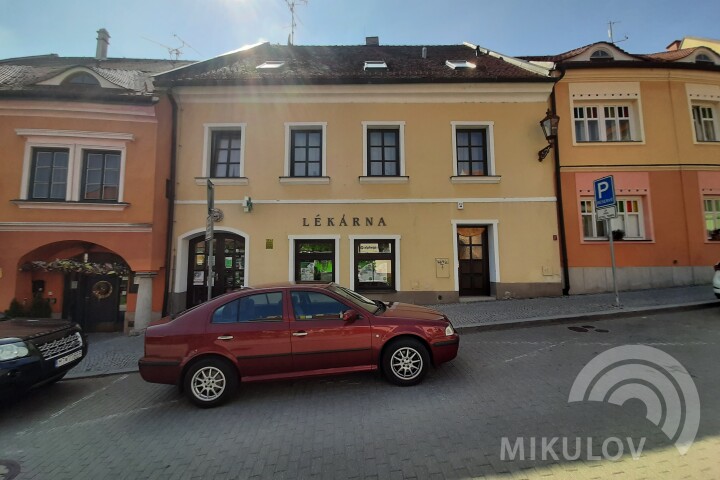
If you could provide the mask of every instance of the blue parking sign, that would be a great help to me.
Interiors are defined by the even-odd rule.
[[[616,201],[614,187],[614,183],[613,176],[609,176],[594,180],[593,184],[594,190],[595,208],[597,209],[613,205],[615,205]]]

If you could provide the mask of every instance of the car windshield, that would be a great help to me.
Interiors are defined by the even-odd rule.
[[[335,284],[331,284],[329,287],[330,290],[340,295],[354,304],[365,310],[376,312],[379,308],[378,302],[369,299],[358,293]]]

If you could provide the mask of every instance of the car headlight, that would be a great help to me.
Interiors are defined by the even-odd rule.
[[[4,361],[11,360],[24,357],[28,355],[29,353],[28,349],[24,342],[18,342],[9,344],[0,345],[0,361]]]
[[[453,325],[448,325],[445,330],[445,335],[448,336],[455,334],[455,332],[452,326]]]

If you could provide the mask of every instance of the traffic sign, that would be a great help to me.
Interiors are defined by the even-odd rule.
[[[615,205],[616,201],[614,187],[614,183],[613,176],[607,176],[593,181],[593,183],[596,211],[604,207]]]
[[[611,219],[617,217],[617,210],[616,205],[612,205],[600,208],[596,208],[596,220],[600,221],[601,220]]]

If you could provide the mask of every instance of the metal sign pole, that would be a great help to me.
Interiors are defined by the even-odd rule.
[[[214,185],[208,178],[207,183],[207,214],[205,239],[208,245],[206,249],[207,253],[207,300],[209,301],[212,297],[212,288],[214,284],[214,235],[214,220],[213,216],[214,204]]]
[[[609,238],[610,249],[612,266],[612,270],[613,284],[615,296],[615,307],[621,307],[617,285],[616,276],[616,267],[613,236],[611,229],[611,219],[606,219],[606,230],[608,234]]]

